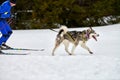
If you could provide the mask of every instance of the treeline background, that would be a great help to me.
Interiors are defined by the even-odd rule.
[[[120,0],[17,0],[17,5],[12,10],[14,20],[13,18],[13,20],[12,27],[15,29],[33,29],[50,28],[55,28],[59,26],[60,25],[66,25],[69,27],[80,27],[93,26],[97,26],[113,24],[118,23],[120,22]]]

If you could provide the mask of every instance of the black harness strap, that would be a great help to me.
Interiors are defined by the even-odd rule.
[[[74,39],[68,31],[67,33],[66,33],[69,38],[74,42],[75,40]]]

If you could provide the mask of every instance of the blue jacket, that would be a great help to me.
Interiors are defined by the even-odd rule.
[[[9,0],[8,0],[4,2],[0,5],[0,18],[5,18],[3,19],[7,18],[10,18],[11,14],[11,6]]]

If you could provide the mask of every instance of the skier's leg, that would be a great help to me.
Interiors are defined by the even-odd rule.
[[[1,46],[3,42],[4,42],[7,36],[7,31],[6,30],[5,23],[2,21],[0,21],[0,30],[1,34],[0,41],[0,46]]]
[[[0,54],[4,54],[5,53],[1,51],[2,49],[2,43],[4,42],[6,35],[7,32],[6,31],[4,21],[0,20],[0,30],[1,34],[0,41]]]
[[[12,28],[11,30],[9,23],[8,25],[6,21],[4,22],[5,24],[5,34],[6,36],[2,44],[2,46],[6,47],[7,48],[12,48],[10,47],[9,46],[5,44],[11,35],[12,33]]]
[[[12,48],[10,47],[5,44],[6,42],[9,38],[12,33],[12,31],[9,25],[9,23],[8,25],[6,21],[2,21],[2,26],[3,26],[1,30],[2,37],[1,35],[0,42],[1,48],[7,48],[5,49]]]
[[[12,30],[10,26],[7,22],[5,22],[6,26],[5,26],[7,34],[7,36],[4,42],[5,44],[11,35],[12,33]]]

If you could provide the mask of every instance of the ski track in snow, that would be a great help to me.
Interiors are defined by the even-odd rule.
[[[46,49],[43,51],[12,51],[8,50],[3,52],[10,52],[23,53],[27,53],[30,55],[0,55],[0,80],[120,80],[120,44],[120,24],[115,24],[117,25],[111,25],[103,27],[94,27],[93,30],[94,28],[98,34],[99,32],[100,36],[97,42],[92,39],[88,41],[87,46],[88,44],[89,48],[94,52],[93,56],[79,46],[76,48],[74,56],[70,56],[65,52],[64,47],[61,43],[61,46],[56,50],[54,58],[53,56],[50,55],[54,46],[54,41],[57,33],[54,32],[46,29],[47,30],[14,30],[14,32],[7,43],[9,45],[13,47],[27,48],[40,49]],[[85,28],[71,28],[68,30],[83,30],[87,28]]]

